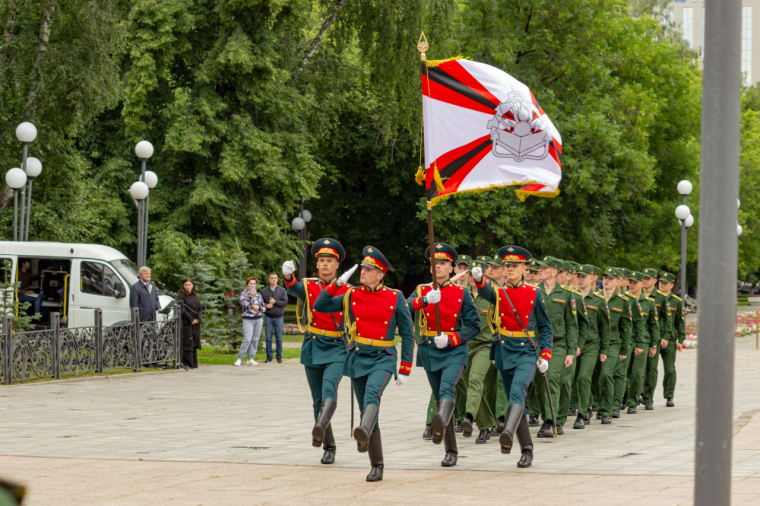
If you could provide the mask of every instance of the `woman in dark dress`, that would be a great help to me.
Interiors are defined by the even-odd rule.
[[[181,342],[182,356],[182,364],[190,368],[198,368],[197,355],[197,350],[201,348],[201,341],[200,322],[202,318],[202,306],[194,288],[194,284],[191,278],[186,278],[183,283],[183,287],[177,297],[178,302],[185,305],[182,315],[182,338]]]

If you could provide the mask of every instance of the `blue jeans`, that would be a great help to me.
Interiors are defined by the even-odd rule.
[[[19,294],[18,296],[19,302],[29,302],[33,303],[34,312],[40,314],[42,319],[46,315],[43,307],[42,308],[43,296],[36,294],[32,295],[26,294]]]
[[[265,316],[266,340],[266,349],[267,359],[272,360],[272,339],[273,329],[276,339],[276,359],[282,359],[282,340],[284,317],[271,317]]]

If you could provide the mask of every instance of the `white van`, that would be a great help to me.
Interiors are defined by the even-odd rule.
[[[107,326],[131,320],[130,299],[130,288],[138,279],[137,269],[127,257],[116,249],[104,245],[49,242],[38,241],[28,242],[0,241],[0,280],[4,282],[14,282],[18,280],[22,262],[30,260],[32,277],[31,289],[43,297],[42,305],[47,313],[59,312],[69,328],[92,326],[94,322],[94,309],[102,309],[103,325]],[[165,308],[173,299],[159,290],[159,304]],[[37,321],[37,325],[50,325],[47,317]],[[164,315],[158,314],[159,321]]]

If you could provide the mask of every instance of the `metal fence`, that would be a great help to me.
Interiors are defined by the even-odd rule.
[[[22,332],[12,332],[10,316],[2,316],[2,327],[0,331],[0,378],[3,384],[42,378],[60,379],[64,375],[89,372],[100,373],[110,369],[126,368],[138,371],[144,366],[155,365],[169,365],[173,368],[178,368],[180,363],[180,311],[175,311],[173,316],[163,321],[139,322],[138,309],[133,309],[131,321],[106,327],[102,326],[102,311],[96,308],[93,327],[60,328],[60,317],[58,313],[51,314],[51,329]]]

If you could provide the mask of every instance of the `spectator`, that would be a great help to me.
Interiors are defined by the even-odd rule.
[[[278,285],[278,275],[275,273],[270,273],[268,278],[269,286],[263,289],[261,293],[263,299],[266,303],[265,319],[266,341],[266,350],[267,358],[265,364],[272,361],[272,336],[273,330],[276,338],[276,358],[278,363],[282,363],[282,338],[284,318],[284,308],[287,306],[288,298],[287,292],[284,287]]]
[[[240,294],[240,302],[243,309],[243,341],[239,350],[237,359],[234,365],[240,366],[247,353],[248,355],[248,365],[257,365],[254,359],[257,350],[263,323],[262,317],[265,305],[262,296],[256,290],[257,281],[255,277],[249,277],[246,281],[247,289]]]
[[[151,322],[156,320],[156,311],[161,310],[155,286],[150,283],[151,277],[151,269],[146,266],[141,266],[138,273],[140,280],[131,287],[130,294],[130,308],[138,308],[139,312],[139,322]]]
[[[183,283],[183,287],[177,298],[178,303],[184,304],[182,316],[183,321],[181,346],[182,352],[182,363],[188,367],[194,369],[198,367],[197,356],[197,350],[202,349],[201,340],[201,329],[200,322],[202,318],[203,309],[194,287],[194,284],[191,278],[186,278]]]
[[[31,289],[31,283],[40,279],[42,277],[38,274],[32,274],[31,269],[31,261],[27,259],[20,260],[21,267],[18,276],[18,280],[20,284],[18,295],[19,302],[28,302],[33,303],[34,313],[40,314],[42,319],[45,314],[45,310],[42,304],[44,297]]]

